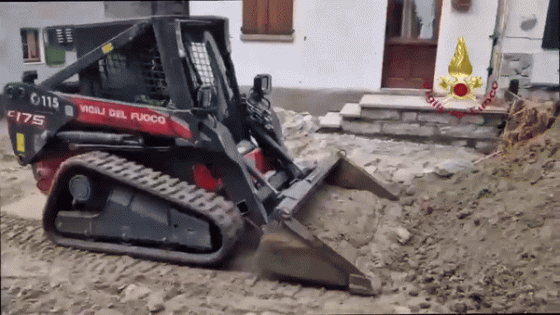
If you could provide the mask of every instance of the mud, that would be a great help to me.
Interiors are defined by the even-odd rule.
[[[357,297],[342,291],[268,280],[251,273],[237,270],[216,270],[135,259],[127,256],[114,256],[58,247],[44,238],[37,214],[22,218],[22,214],[35,211],[38,206],[27,202],[35,192],[31,170],[17,165],[6,146],[6,133],[1,133],[3,159],[0,163],[1,188],[2,306],[3,314],[231,314],[291,314],[500,312],[560,312],[560,149],[560,128],[555,128],[507,156],[478,161],[484,156],[463,148],[368,139],[347,135],[309,134],[291,134],[286,143],[299,159],[317,158],[338,150],[345,150],[349,158],[379,178],[400,191],[401,199],[396,202],[381,199],[371,193],[326,186],[313,197],[301,218],[322,240],[353,263],[382,288],[376,297]],[[432,172],[445,159],[462,159],[476,163],[473,167],[442,178]],[[18,213],[4,211],[18,204]]]

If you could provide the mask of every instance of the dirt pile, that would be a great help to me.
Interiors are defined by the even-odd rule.
[[[503,139],[502,151],[509,151],[516,144],[525,141],[545,132],[551,126],[555,119],[555,116],[560,109],[560,101],[554,101],[538,102],[524,99],[517,99],[510,105],[509,118],[501,138]]]
[[[403,249],[407,258],[394,267],[409,271],[416,278],[415,283],[432,298],[457,312],[473,311],[496,312],[560,312],[560,304],[560,201],[560,118],[546,133],[532,139],[512,150],[509,155],[486,160],[470,170],[461,171],[448,179],[437,179],[432,175],[414,181],[418,194],[415,202],[420,208],[418,215],[411,216],[406,225],[413,235],[410,247]]]

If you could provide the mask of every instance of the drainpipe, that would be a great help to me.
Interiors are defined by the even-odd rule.
[[[505,28],[507,20],[508,14],[508,8],[506,0],[498,0],[498,5],[496,21],[494,30],[493,34],[488,37],[492,39],[492,45],[491,54],[489,62],[489,67],[487,68],[488,74],[486,91],[489,92],[492,84],[489,81],[493,76],[494,80],[498,81],[500,76],[501,50],[502,37],[505,32]],[[496,51],[497,51],[498,56],[495,55]]]

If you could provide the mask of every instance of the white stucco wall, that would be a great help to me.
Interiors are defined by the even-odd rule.
[[[468,12],[459,12],[452,9],[450,0],[444,0],[442,4],[442,9],[435,70],[434,77],[434,87],[437,91],[438,79],[439,77],[448,75],[448,67],[451,60],[454,55],[458,37],[464,37],[470,61],[473,68],[472,76],[480,76],[484,82],[483,86],[477,90],[475,94],[480,95],[484,94],[486,88],[488,73],[487,69],[490,63],[492,47],[492,39],[488,37],[493,34],[497,16],[498,0],[472,1],[472,5]]]
[[[502,39],[501,53],[507,54],[516,53],[531,54],[533,61],[532,70],[530,76],[531,84],[558,84],[559,80],[559,49],[548,50],[542,49],[542,40],[546,22],[549,0],[535,0],[531,1],[521,0],[507,0],[507,8],[506,27]],[[536,20],[536,24],[531,28],[524,30],[521,26],[524,21]]]
[[[289,43],[241,41],[242,11],[242,1],[190,1],[190,15],[216,15],[229,17],[233,60],[240,85],[252,85],[253,76],[260,73],[272,74],[274,86],[302,88],[330,88],[372,90],[379,90],[381,82],[381,69],[382,65],[387,2],[380,0],[371,1],[365,0],[294,0],[294,10],[293,27],[295,31],[295,40]]]
[[[32,70],[38,70],[38,83],[61,70],[61,67],[48,67],[43,64],[27,65],[23,63],[20,29],[25,27],[36,28],[65,24],[78,24],[100,22],[108,20],[104,15],[104,7],[103,2],[9,2],[1,2],[0,7],[0,88],[4,87],[7,82],[20,81],[23,71]],[[66,64],[75,61],[71,54],[67,53]]]

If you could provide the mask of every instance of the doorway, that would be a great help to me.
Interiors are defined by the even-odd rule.
[[[384,57],[382,75],[382,88],[403,88],[414,89],[431,88],[434,75],[442,0],[389,0],[388,6]]]

